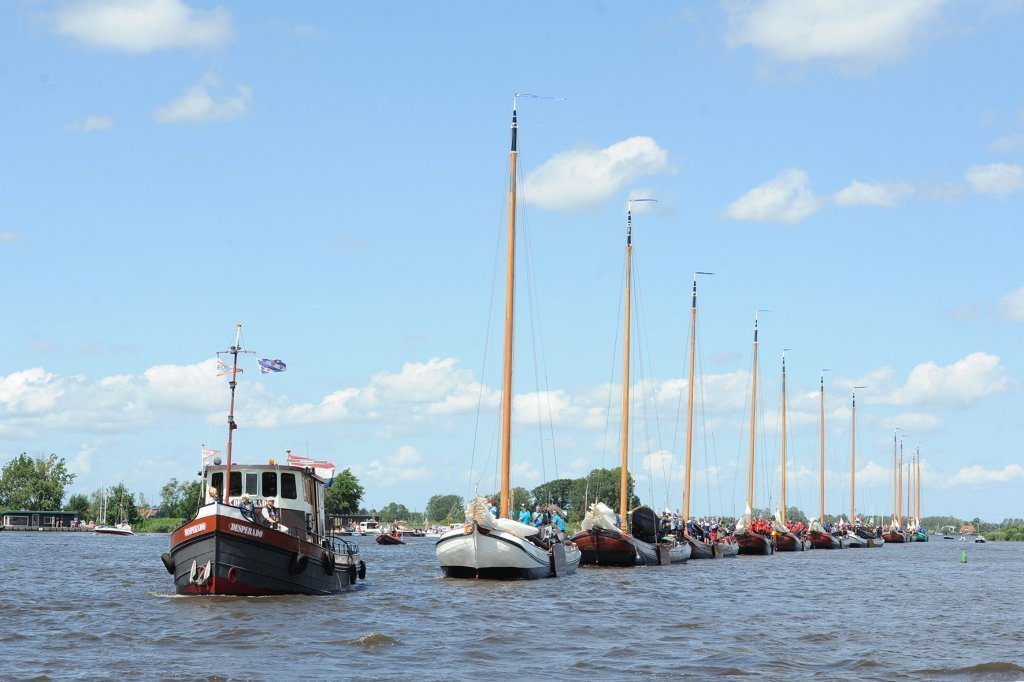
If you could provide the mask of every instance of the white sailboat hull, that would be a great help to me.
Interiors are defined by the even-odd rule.
[[[523,538],[497,529],[483,531],[473,522],[464,528],[446,532],[436,543],[435,550],[440,567],[447,577],[498,579],[535,579],[555,576],[551,555],[548,551]],[[572,573],[579,565],[581,554],[574,544],[564,544],[565,558],[565,574]]]
[[[129,524],[117,524],[114,526],[99,526],[93,531],[97,534],[114,535],[120,535],[125,536],[134,534]]]

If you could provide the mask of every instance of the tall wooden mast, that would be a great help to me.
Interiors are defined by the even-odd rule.
[[[747,500],[747,507],[752,511],[754,507],[755,449],[756,427],[757,387],[758,332],[758,310],[755,314],[752,371],[751,413],[750,424],[749,465]]]
[[[917,447],[916,466],[916,475],[915,479],[916,483],[915,508],[915,520],[919,523],[921,515],[921,472],[920,468],[921,464],[920,451],[920,446]]]
[[[511,439],[513,346],[515,279],[516,215],[517,147],[517,98],[514,99],[511,127],[511,145],[509,155],[509,193],[506,300],[502,400],[501,470],[500,517],[508,519],[510,501]]]
[[[902,529],[903,525],[902,505],[903,507],[902,492],[903,466],[903,444],[901,438],[899,445],[898,470],[898,480],[897,484],[898,504],[897,502],[898,518],[899,524]]]
[[[820,498],[821,510],[820,523],[825,524],[825,424],[824,401],[824,372],[831,371],[827,369],[822,369],[820,377]]]
[[[714,273],[698,272],[694,274],[692,292],[691,307],[689,357],[688,402],[688,419],[687,424],[683,508],[683,522],[690,520],[691,496],[691,477],[693,422],[694,390],[695,368],[695,348],[697,313],[697,276],[702,274],[709,275]]]
[[[238,355],[241,350],[241,332],[242,322],[237,322],[236,327],[236,336],[233,344],[228,351],[232,356],[233,360],[231,378],[229,382],[230,392],[230,402],[228,420],[228,435],[226,451],[226,463],[223,486],[223,490],[219,492],[224,503],[230,504],[229,499],[231,486],[230,482],[233,442],[233,431],[238,428],[233,416],[237,383],[238,365]]]
[[[623,532],[628,532],[628,459],[629,437],[629,418],[631,334],[631,279],[632,235],[631,210],[627,210],[627,225],[625,255],[625,292],[623,366],[621,420],[621,453],[620,476],[620,527]]]
[[[866,386],[855,386],[852,391],[851,406],[851,469],[850,514],[849,523],[854,527],[856,518],[855,511],[855,486],[856,464],[856,390],[860,388],[866,388]]]
[[[781,491],[781,501],[780,520],[784,525],[786,522],[787,492],[787,394],[786,375],[785,352],[790,349],[784,349],[782,353],[781,403],[781,460],[782,468]]]

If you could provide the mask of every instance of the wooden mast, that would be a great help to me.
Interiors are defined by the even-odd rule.
[[[688,418],[687,425],[683,506],[683,519],[684,523],[690,519],[691,495],[691,474],[692,452],[693,418],[694,387],[695,369],[695,336],[697,316],[697,275],[710,273],[695,273],[693,280],[691,306],[689,357],[688,402]]]
[[[824,402],[824,372],[831,370],[826,369],[822,369],[820,377],[820,496],[821,512],[820,521],[823,526],[825,522],[825,425]]]
[[[902,484],[903,462],[903,444],[901,438],[899,445],[898,470],[898,478],[897,487],[898,501],[897,505],[899,526],[902,528],[903,524],[902,508],[903,504],[902,495]]]
[[[515,278],[516,212],[517,150],[517,97],[514,102],[511,126],[511,145],[509,155],[509,195],[506,298],[502,402],[501,469],[501,484],[499,517],[509,518],[510,497],[512,390],[513,348]]]
[[[899,510],[899,496],[898,492],[899,488],[898,480],[897,457],[897,440],[898,428],[894,429],[893,448],[893,466],[892,470],[893,474],[893,481],[894,487],[893,492],[894,496],[893,500],[894,504],[893,513],[893,521],[898,524]]]
[[[632,253],[631,216],[631,210],[627,210],[627,229],[625,255],[626,261],[625,278],[624,337],[622,393],[620,489],[620,527],[623,532],[628,532],[628,468],[629,422],[630,373],[631,299],[631,257]]]
[[[784,349],[782,353],[781,405],[781,453],[782,469],[780,521],[784,526],[786,522],[786,518],[787,468],[787,401],[785,351],[789,349]]]
[[[856,460],[856,390],[860,388],[866,388],[866,386],[855,386],[852,391],[851,408],[851,495],[850,519],[849,520],[851,527],[855,526],[855,482]]]
[[[757,389],[758,319],[759,310],[755,314],[753,349],[752,378],[751,409],[750,430],[749,463],[747,506],[752,514],[754,507],[754,480],[756,421]]]
[[[916,522],[920,523],[921,491],[921,481],[920,466],[921,462],[920,455],[920,446],[917,447],[916,466],[916,475],[915,479],[916,483],[915,508],[915,518]]]
[[[223,490],[219,491],[224,503],[229,504],[230,488],[230,476],[232,459],[233,439],[233,431],[238,428],[233,416],[237,383],[238,363],[238,355],[241,350],[241,332],[242,322],[237,322],[236,327],[236,338],[229,351],[233,357],[233,364],[231,378],[229,384],[231,394],[228,419],[228,435],[226,451],[226,464],[224,478],[222,486]]]

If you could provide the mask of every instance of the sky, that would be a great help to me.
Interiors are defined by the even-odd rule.
[[[229,394],[214,365],[241,320],[245,348],[287,362],[287,372],[263,376],[248,356],[238,390],[235,461],[260,463],[290,450],[350,467],[364,485],[367,508],[395,501],[422,510],[433,493],[493,492],[500,377],[509,124],[514,92],[548,96],[519,99],[520,227],[512,484],[527,487],[618,463],[625,215],[629,198],[658,199],[633,205],[636,282],[630,463],[642,499],[657,506],[680,507],[690,289],[694,271],[715,272],[701,279],[693,511],[732,514],[743,511],[747,471],[752,323],[761,308],[755,506],[779,504],[779,356],[786,347],[789,395],[789,503],[818,513],[818,380],[825,367],[827,512],[849,509],[850,391],[858,385],[857,512],[890,513],[893,431],[900,426],[905,456],[921,448],[923,513],[998,520],[1022,514],[1024,276],[1020,267],[1024,197],[1023,2],[761,0],[688,3],[225,3],[176,0],[24,0],[0,4],[0,296],[0,463],[22,452],[63,456],[76,476],[69,493],[121,482],[154,500],[165,481],[195,476],[202,446],[224,449]]]

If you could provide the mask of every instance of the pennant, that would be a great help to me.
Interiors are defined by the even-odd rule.
[[[210,459],[216,456],[220,455],[221,451],[212,449],[202,448],[201,453],[201,458],[204,463]]]
[[[282,361],[278,359],[272,359],[262,358],[257,360],[262,374],[267,374],[273,372],[282,372],[286,370],[286,364]]]

